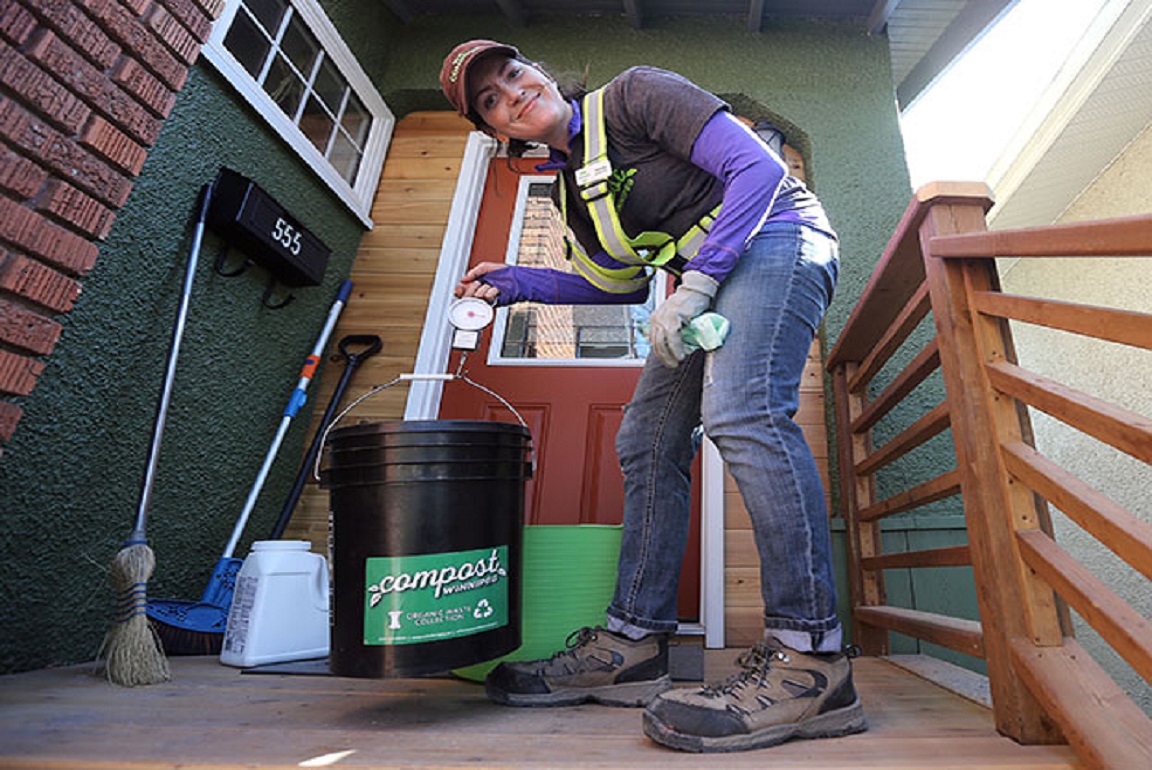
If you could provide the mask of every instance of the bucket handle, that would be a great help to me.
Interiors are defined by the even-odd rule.
[[[324,446],[329,433],[339,421],[363,401],[386,389],[402,382],[413,381],[447,381],[460,380],[499,400],[515,417],[522,427],[531,435],[531,430],[522,416],[505,398],[489,388],[471,379],[463,372],[455,373],[402,373],[389,382],[374,387],[354,401],[331,420],[322,433],[313,469],[313,475],[316,482],[321,480],[320,472]],[[532,476],[535,476],[536,460],[534,445],[530,442],[530,457]]]

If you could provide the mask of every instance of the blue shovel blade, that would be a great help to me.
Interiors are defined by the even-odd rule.
[[[174,628],[201,633],[223,633],[231,605],[236,579],[243,560],[223,557],[217,564],[200,600],[194,601],[171,599],[148,599],[146,611],[149,617]]]
[[[148,600],[147,613],[149,618],[173,629],[198,634],[224,634],[228,612],[216,605],[195,601],[172,599]]]

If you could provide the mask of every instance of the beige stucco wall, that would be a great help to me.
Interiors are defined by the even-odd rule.
[[[1087,339],[1024,324],[1014,324],[1013,329],[1021,365],[1142,415],[1152,415],[1152,352]],[[1003,291],[1152,313],[1152,258],[1134,259],[1066,259],[1020,260],[1003,274]],[[1034,410],[1033,421],[1039,450],[1144,520],[1152,523],[1152,468]],[[1084,192],[1058,220],[1066,222],[1152,213],[1152,127],[1148,127]],[[1152,590],[1147,579],[1113,556],[1060,512],[1053,512],[1057,540],[1146,618],[1152,617]],[[1079,617],[1075,619],[1077,637],[1148,713],[1152,713],[1152,688],[1105,645]]]

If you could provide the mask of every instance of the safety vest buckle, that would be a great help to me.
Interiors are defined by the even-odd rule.
[[[688,259],[677,253],[662,266],[665,270],[675,276],[679,277],[687,269],[688,263]]]
[[[609,195],[610,189],[606,181],[601,181],[600,183],[585,187],[580,190],[581,197],[586,203],[591,203]]]

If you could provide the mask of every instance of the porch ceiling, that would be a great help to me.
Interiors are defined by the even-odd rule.
[[[612,16],[625,17],[634,28],[641,28],[662,17],[685,16],[744,17],[748,28],[758,32],[769,19],[783,17],[805,17],[861,22],[873,34],[888,34],[891,52],[893,77],[901,107],[907,106],[1001,15],[1018,0],[384,0],[385,5],[406,24],[418,17],[451,15],[502,14],[513,26],[530,26],[534,17],[547,15]]]

